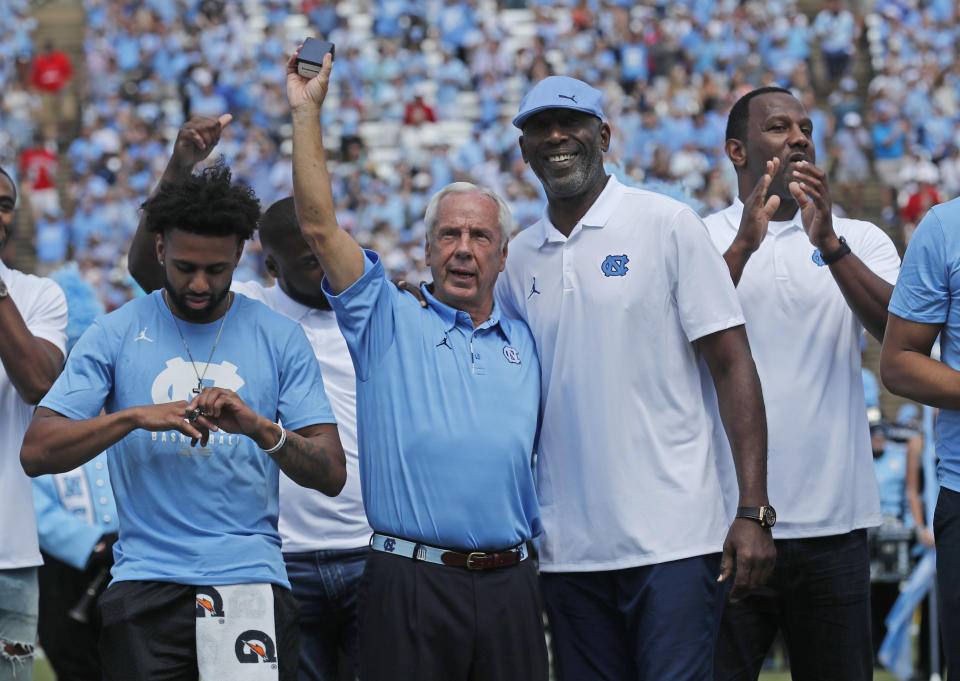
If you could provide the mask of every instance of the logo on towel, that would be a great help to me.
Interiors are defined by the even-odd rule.
[[[225,616],[222,595],[213,587],[206,586],[197,588],[196,595],[196,618],[203,618],[208,616],[221,618]]]
[[[263,632],[256,630],[247,630],[238,637],[235,644],[235,651],[238,661],[242,663],[277,663],[275,643]]]
[[[384,550],[388,552],[394,552],[396,545],[396,541],[392,538],[388,538],[384,540]]]
[[[629,259],[625,253],[618,255],[608,255],[600,266],[601,270],[606,277],[621,276],[625,276],[629,269],[627,266]]]
[[[521,362],[520,353],[514,348],[510,346],[504,346],[503,353],[508,362],[514,364],[520,364]]]

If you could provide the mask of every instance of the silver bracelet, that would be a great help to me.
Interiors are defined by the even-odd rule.
[[[273,454],[280,450],[284,445],[286,441],[286,429],[282,425],[278,424],[281,428],[281,434],[278,442],[272,447],[268,449],[264,449],[263,451],[268,454]]]

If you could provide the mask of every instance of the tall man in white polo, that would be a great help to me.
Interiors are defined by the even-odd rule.
[[[35,406],[49,389],[62,368],[66,338],[67,306],[63,292],[53,281],[13,270],[0,261],[0,525],[3,529],[0,541],[0,679],[31,679],[38,610],[37,566],[43,564],[39,548],[31,485],[20,464],[19,450]],[[0,255],[11,237],[17,192],[12,178],[0,168]]]
[[[763,88],[744,95],[730,110],[725,151],[737,170],[739,197],[732,206],[705,219],[712,239],[724,255],[741,302],[756,364],[763,385],[770,435],[769,484],[771,496],[777,500],[779,519],[773,531],[777,546],[777,564],[769,586],[725,609],[717,651],[717,680],[757,679],[764,657],[778,631],[785,636],[794,678],[871,681],[873,654],[870,630],[869,561],[865,528],[880,523],[881,516],[861,378],[860,339],[863,327],[882,340],[887,308],[900,262],[891,240],[874,224],[833,216],[826,174],[816,167],[812,123],[801,103],[786,89]],[[728,507],[734,504],[731,485],[727,483]]]
[[[520,315],[532,328],[542,365],[542,426],[538,456],[538,491],[545,531],[541,547],[542,584],[560,679],[642,679],[702,681],[712,675],[713,652],[722,603],[720,580],[729,579],[736,563],[735,589],[738,594],[763,582],[774,561],[766,487],[766,432],[760,386],[750,353],[739,303],[723,263],[697,215],[687,206],[661,195],[624,186],[604,171],[603,158],[612,134],[601,108],[602,93],[576,79],[552,76],[538,83],[525,97],[513,122],[521,131],[520,150],[544,186],[549,201],[542,220],[514,237],[497,294],[506,314]],[[724,424],[735,448],[742,503],[757,519],[736,519],[731,526],[724,510],[698,368],[698,355],[706,359],[719,393],[725,397]]]

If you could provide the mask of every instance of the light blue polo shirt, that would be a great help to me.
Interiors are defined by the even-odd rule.
[[[940,334],[941,361],[956,370],[960,370],[960,226],[960,199],[955,199],[930,209],[915,231],[904,256],[899,278],[889,305],[890,312],[906,320],[920,323],[944,325]],[[936,425],[936,451],[939,458],[938,475],[942,486],[960,492],[960,411],[940,409]]]
[[[475,329],[468,313],[447,306],[425,291],[429,305],[425,310],[413,296],[401,293],[388,281],[378,255],[367,250],[364,275],[340,295],[333,296],[325,279],[324,287],[350,351],[356,371],[360,471],[364,505],[370,525],[377,532],[445,548],[490,550],[514,546],[542,532],[531,464],[538,423],[540,370],[533,339],[524,322],[502,318],[496,304],[489,319]]]

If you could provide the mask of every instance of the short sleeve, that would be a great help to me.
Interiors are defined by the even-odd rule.
[[[853,253],[875,274],[888,283],[896,284],[900,270],[900,260],[895,246],[889,236],[879,228],[869,223],[863,223],[867,228],[859,238],[857,244],[850,244]]]
[[[345,339],[353,361],[357,379],[363,381],[367,380],[376,366],[395,340],[395,308],[399,293],[394,285],[388,281],[379,256],[373,251],[365,250],[365,267],[363,275],[349,287],[338,295],[332,294],[328,281],[324,278],[322,287],[336,315],[339,327]]]
[[[674,220],[673,228],[668,232],[669,243],[666,251],[668,259],[667,270],[674,279],[671,283],[678,308],[681,325],[687,338],[691,342],[715,332],[744,324],[744,319],[740,303],[727,266],[710,237],[702,220],[690,209],[682,209]]]
[[[286,428],[293,430],[321,423],[337,423],[324,389],[320,367],[312,348],[302,328],[297,326],[289,336],[281,358],[278,410],[277,416]]]
[[[99,414],[113,386],[114,378],[114,363],[112,357],[112,346],[105,331],[99,321],[95,321],[83,334],[72,349],[63,371],[39,405],[57,412],[72,419],[84,419],[91,418]]]
[[[61,352],[65,353],[66,341],[66,329],[68,318],[68,310],[65,296],[62,290],[54,281],[44,278],[38,278],[40,290],[29,310],[24,314],[26,326],[34,336],[45,340],[56,346]]]
[[[942,323],[947,320],[950,304],[949,275],[946,259],[946,243],[941,222],[935,211],[931,209],[921,221],[910,240],[893,294],[888,308],[890,312],[906,320],[921,323]]]

